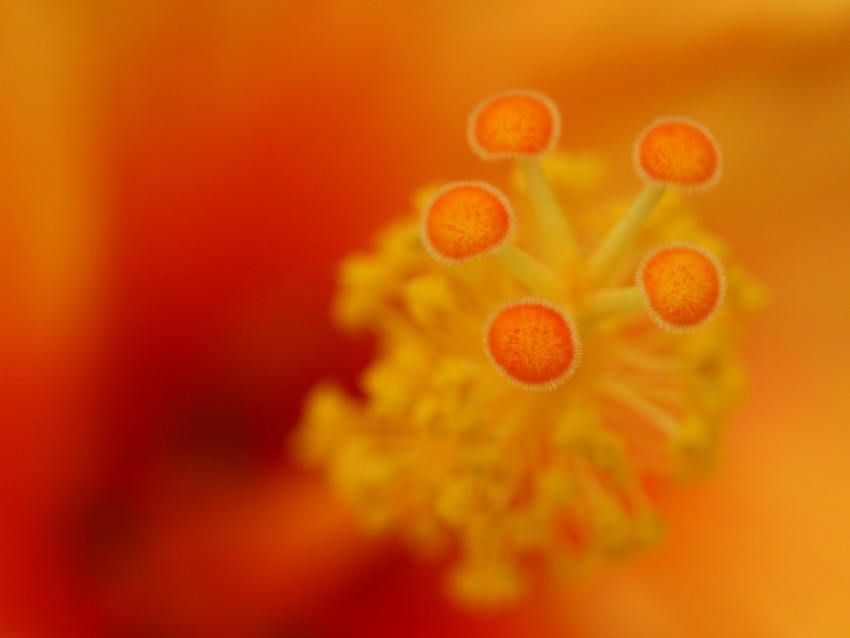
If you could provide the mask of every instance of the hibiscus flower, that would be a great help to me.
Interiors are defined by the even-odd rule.
[[[0,60],[5,88],[0,104],[2,299],[2,531],[0,535],[0,630],[14,636],[494,635],[501,636],[845,636],[849,631],[844,593],[850,584],[850,501],[847,497],[849,302],[843,293],[848,225],[850,15],[843,3],[671,2],[563,3],[559,2],[309,3],[222,0],[206,4],[2,1]],[[558,103],[563,116],[562,148],[599,157],[607,166],[604,190],[627,200],[639,187],[628,157],[632,141],[648,120],[682,113],[707,124],[724,148],[725,175],[716,188],[688,203],[769,294],[765,307],[746,322],[742,351],[749,392],[725,425],[714,470],[694,484],[667,486],[652,495],[667,525],[663,540],[650,552],[614,563],[566,587],[536,586],[513,606],[481,616],[446,599],[441,585],[446,566],[367,536],[320,478],[295,467],[283,452],[308,390],[329,375],[350,388],[371,357],[371,345],[342,336],[328,317],[337,262],[404,213],[421,186],[469,177],[505,184],[504,166],[482,166],[464,145],[466,114],[482,97],[515,85],[538,88]]]

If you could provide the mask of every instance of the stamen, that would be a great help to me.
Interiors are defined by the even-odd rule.
[[[539,299],[529,299],[508,304],[497,311],[487,325],[484,332],[484,347],[495,367],[508,379],[521,387],[531,390],[548,390],[553,389],[568,379],[574,372],[579,363],[581,348],[578,334],[571,320],[553,304]]]
[[[614,272],[618,263],[663,195],[667,186],[693,191],[708,189],[718,181],[721,171],[721,156],[719,147],[710,132],[697,122],[684,118],[667,118],[655,121],[639,135],[634,151],[634,156],[637,173],[647,182],[640,194],[624,217],[615,225],[590,257],[588,267],[590,284],[598,285],[608,281]]]
[[[720,155],[709,134],[696,123],[680,119],[654,123],[640,137],[635,148],[636,169],[647,183],[623,219],[608,225],[610,211],[600,210],[595,176],[588,176],[584,160],[554,157],[542,172],[539,157],[555,148],[560,130],[558,111],[548,98],[532,91],[511,91],[484,100],[471,115],[467,132],[474,152],[485,159],[513,158],[522,181],[518,197],[528,197],[517,223],[532,222],[514,244],[514,205],[501,191],[484,182],[460,181],[420,193],[416,199],[420,219],[403,221],[381,233],[374,253],[346,259],[334,312],[344,325],[375,335],[378,356],[362,376],[360,397],[348,399],[342,389],[313,394],[297,448],[307,461],[323,466],[338,493],[361,512],[364,522],[377,531],[393,527],[422,550],[457,554],[450,580],[453,598],[468,605],[496,605],[522,595],[532,572],[565,564],[573,573],[601,558],[614,558],[658,540],[658,528],[648,488],[667,473],[700,471],[712,457],[722,420],[741,391],[742,380],[732,354],[736,323],[759,293],[741,270],[730,266],[728,311],[716,312],[727,286],[721,264],[712,253],[691,244],[665,244],[677,237],[715,246],[720,241],[700,227],[694,213],[671,197],[656,220],[650,216],[666,189],[694,190],[711,185],[719,173]],[[579,239],[606,234],[590,255],[581,250],[553,193],[567,196]],[[664,333],[692,330],[713,316],[697,333],[684,337]],[[582,348],[593,350],[582,364]],[[481,312],[497,308],[485,321]],[[481,347],[493,367],[482,362]]]
[[[692,330],[709,320],[717,310],[725,294],[725,277],[722,265],[717,257],[706,249],[691,244],[670,244],[656,249],[645,257],[637,271],[637,284],[643,295],[650,315],[658,326],[672,332],[682,332]]]
[[[653,123],[642,132],[638,139],[634,152],[634,158],[638,172],[644,179],[687,190],[704,190],[713,186],[719,179],[721,172],[721,154],[717,143],[710,132],[700,124],[687,118],[664,118]]]
[[[494,187],[484,182],[467,181],[450,183],[438,190],[425,207],[421,222],[420,233],[423,243],[427,250],[436,260],[449,263],[456,263],[491,253],[501,265],[536,294],[556,294],[563,290],[563,284],[549,267],[521,249],[508,243],[513,234],[514,218],[512,206],[506,196]]]
[[[467,130],[468,139],[473,152],[483,159],[490,161],[516,159],[541,231],[542,241],[547,259],[556,267],[561,267],[578,254],[577,241],[538,161],[540,157],[552,151],[557,145],[560,135],[560,116],[556,105],[546,96],[535,91],[515,90],[498,94],[484,100],[471,113]]]
[[[447,184],[436,193],[425,207],[421,221],[420,232],[425,249],[438,261],[459,262],[497,250],[510,240],[514,229],[514,218],[513,209],[508,199],[497,189],[484,182],[463,181]]]

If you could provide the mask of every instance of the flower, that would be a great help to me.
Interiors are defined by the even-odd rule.
[[[665,185],[688,188],[717,180],[720,153],[707,131],[691,121],[673,120],[656,123],[639,138],[635,157],[648,185],[630,208],[600,204],[600,168],[577,156],[556,155],[541,166],[537,160],[556,144],[559,116],[551,100],[534,91],[508,91],[485,101],[470,116],[470,144],[484,159],[518,158],[517,196],[510,198],[483,182],[456,182],[422,193],[415,213],[384,233],[375,252],[343,261],[336,313],[342,327],[376,334],[379,356],[364,372],[361,401],[332,386],[322,386],[311,395],[297,445],[301,457],[325,470],[336,490],[358,510],[372,529],[398,528],[419,549],[449,548],[459,554],[449,583],[454,597],[470,604],[493,604],[516,598],[525,587],[524,563],[534,559],[552,569],[573,571],[595,558],[616,556],[655,542],[659,530],[647,486],[668,472],[691,472],[712,456],[722,421],[740,391],[741,375],[731,353],[741,315],[754,305],[759,294],[739,268],[729,265],[729,295],[723,265],[729,251],[706,231],[676,193],[664,198]],[[558,201],[571,202],[567,214]],[[510,242],[515,225],[520,239]],[[517,201],[517,222],[510,200]]]
[[[846,497],[849,406],[845,395],[848,299],[837,292],[847,264],[848,14],[845,2],[563,2],[552,0],[269,3],[257,0],[82,2],[1,0],[0,64],[6,87],[0,102],[0,255],[3,444],[0,448],[0,628],[11,636],[335,636],[417,636],[738,637],[846,636],[850,514]],[[361,540],[328,492],[289,468],[280,448],[309,386],[330,376],[347,386],[368,357],[371,343],[343,338],[327,319],[333,264],[404,210],[409,193],[420,183],[470,175],[507,186],[501,166],[484,166],[465,150],[457,117],[488,92],[515,85],[541,87],[564,109],[564,148],[605,150],[605,193],[627,200],[636,189],[627,146],[637,130],[660,112],[688,113],[709,124],[725,147],[726,169],[720,187],[692,201],[706,224],[773,294],[765,311],[751,318],[743,355],[751,382],[745,401],[728,422],[716,471],[694,487],[660,484],[653,495],[670,529],[656,549],[562,589],[533,592],[514,608],[480,617],[445,604],[433,565]]]

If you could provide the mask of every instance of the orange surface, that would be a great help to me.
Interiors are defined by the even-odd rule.
[[[18,638],[149,635],[214,638],[304,634],[322,636],[442,636],[622,638],[845,638],[850,632],[846,595],[850,588],[850,429],[850,340],[847,335],[850,216],[850,11],[846,2],[734,0],[589,2],[481,0],[423,2],[95,1],[0,0],[0,418],[0,633]],[[539,591],[517,608],[481,617],[447,605],[432,569],[363,539],[324,488],[289,467],[283,449],[307,388],[329,375],[351,384],[369,349],[340,335],[328,319],[335,263],[407,207],[415,188],[437,181],[482,177],[504,185],[504,166],[480,166],[462,139],[468,112],[483,97],[515,85],[539,88],[558,102],[564,118],[563,148],[594,151],[608,162],[607,190],[625,202],[639,190],[628,152],[643,124],[667,113],[686,113],[709,126],[724,150],[724,180],[691,203],[770,293],[768,303],[746,328],[742,349],[749,380],[749,395],[728,425],[717,469],[697,485],[658,490],[668,522],[667,540],[653,553],[558,591]]]

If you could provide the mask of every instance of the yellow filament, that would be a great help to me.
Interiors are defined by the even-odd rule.
[[[566,216],[556,198],[537,158],[517,158],[517,164],[539,225],[544,253],[548,262],[557,268],[564,266],[578,256],[578,243]]]
[[[563,284],[554,271],[545,264],[517,246],[508,244],[492,256],[516,278],[523,282],[530,290],[536,294],[544,296],[556,296],[563,291]]]
[[[602,285],[609,281],[619,262],[636,237],[642,226],[651,213],[666,190],[664,185],[648,181],[627,212],[608,233],[590,257],[588,263],[589,280],[592,285]]]
[[[585,308],[588,318],[595,320],[600,320],[641,309],[646,306],[640,289],[636,286],[631,287],[607,289],[596,292],[587,302]]]

